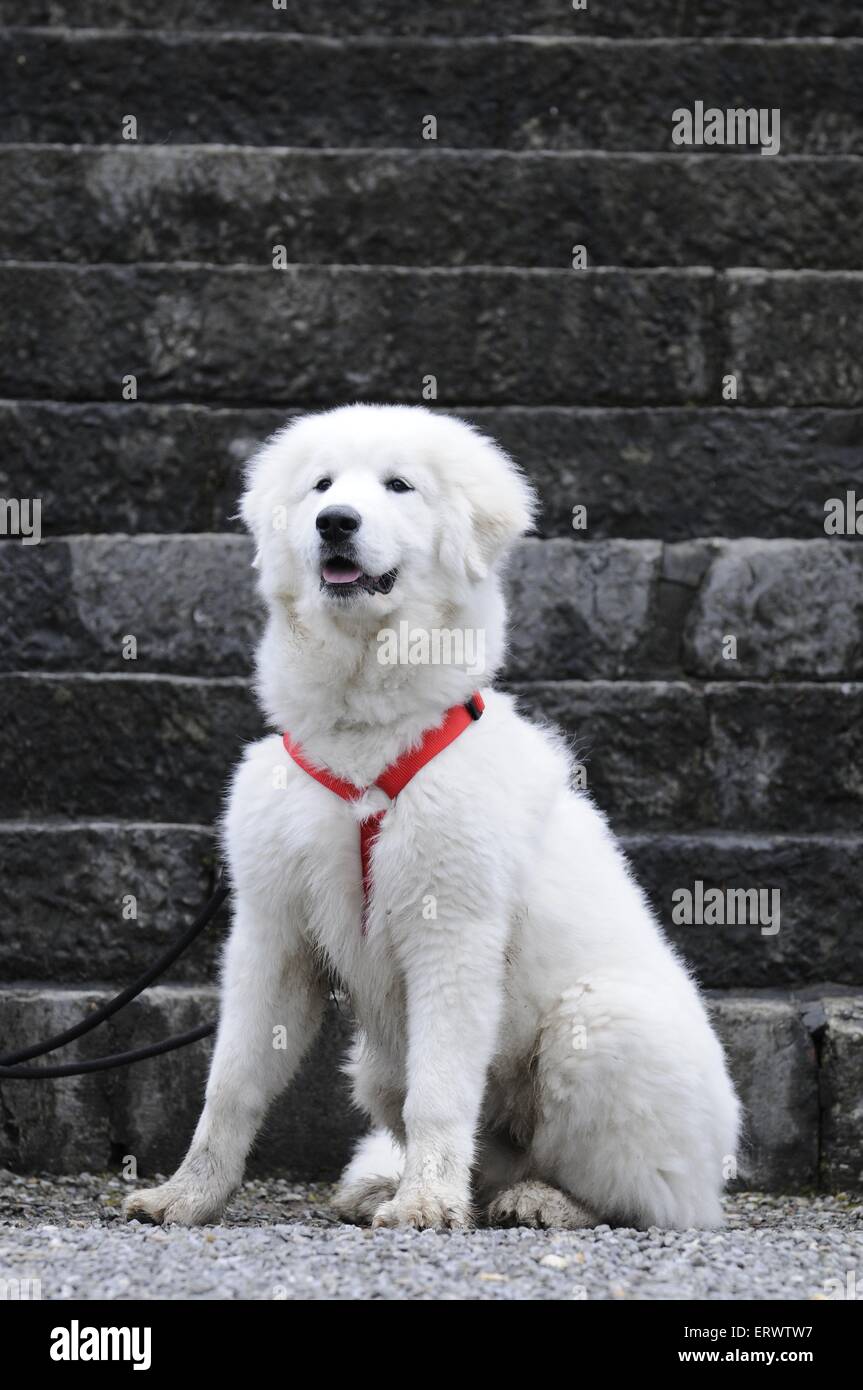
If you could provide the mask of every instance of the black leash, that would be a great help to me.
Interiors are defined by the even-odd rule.
[[[143,992],[186,950],[216,915],[229,895],[231,889],[221,882],[221,873],[217,888],[196,919],[174,944],[165,951],[150,968],[134,982],[80,1023],[45,1041],[0,1058],[0,1080],[28,1079],[47,1079],[85,1074],[122,1066],[175,1050],[212,1034],[215,1030],[215,1023],[204,1024],[190,1031],[135,1050],[80,1062],[36,1067],[16,1065],[49,1053],[90,1032]]]

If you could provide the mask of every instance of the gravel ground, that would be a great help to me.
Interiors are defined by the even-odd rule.
[[[328,1186],[277,1180],[248,1182],[234,1201],[225,1225],[197,1229],[159,1228],[119,1220],[119,1205],[130,1186],[115,1176],[21,1177],[0,1171],[0,1281],[39,1279],[42,1299],[366,1299],[479,1300],[825,1299],[847,1289],[850,1273],[863,1297],[863,1203],[859,1195],[778,1196],[748,1193],[728,1198],[726,1227],[722,1231],[669,1233],[601,1227],[585,1232],[542,1232],[518,1229],[456,1233],[368,1231],[338,1223],[328,1212]]]

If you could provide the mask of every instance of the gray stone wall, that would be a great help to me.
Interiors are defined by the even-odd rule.
[[[490,430],[524,465],[543,498],[539,531],[518,548],[508,578],[514,625],[505,681],[528,709],[562,724],[672,939],[706,988],[748,1111],[744,1183],[782,1189],[862,1186],[863,940],[859,873],[863,795],[863,534],[825,532],[825,503],[863,488],[863,80],[863,15],[856,0],[659,0],[653,4],[512,3],[289,0],[285,9],[173,0],[0,0],[0,494],[42,499],[42,544],[0,537],[0,1049],[9,1051],[67,1025],[141,971],[193,915],[214,882],[213,827],[232,760],[261,727],[248,680],[259,616],[235,509],[243,461],[292,412],[352,400],[419,401],[425,375],[438,378],[438,404]],[[108,1075],[0,1087],[0,1162],[21,1171],[108,1168],[134,1152],[143,1174],[170,1168],[184,1149],[201,1096],[209,1044]],[[337,1067],[351,1021],[342,1001],[297,1085],[276,1108],[253,1165],[315,1177],[334,1175],[359,1127]],[[147,996],[67,1055],[92,1056],[153,1040],[213,1016],[222,922]],[[781,111],[781,153],[673,146],[672,113],[695,103]],[[674,893],[697,883],[781,893],[781,929],[675,922]],[[124,634],[137,635],[138,661],[121,659]],[[437,116],[438,140],[421,139],[425,115]],[[123,895],[138,899],[137,921],[122,919]],[[572,246],[587,248],[587,269],[572,269]],[[285,246],[288,269],[273,270],[273,246]],[[137,118],[138,140],[121,138],[126,116]],[[137,400],[122,398],[126,375],[137,377]]]

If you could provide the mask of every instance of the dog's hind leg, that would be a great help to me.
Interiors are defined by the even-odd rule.
[[[596,1226],[598,1220],[587,1208],[563,1191],[541,1180],[525,1179],[499,1193],[489,1205],[487,1211],[488,1224],[494,1226],[522,1226],[545,1229],[579,1229]]]
[[[334,1210],[343,1220],[352,1224],[368,1225],[381,1203],[390,1200],[397,1190],[404,1164],[404,1152],[386,1130],[374,1130],[360,1141],[352,1159],[343,1174],[333,1199]]]
[[[581,1203],[557,1187],[532,1175],[532,1161],[530,1151],[519,1146],[503,1132],[481,1134],[474,1180],[477,1203],[484,1209],[486,1225],[507,1227],[520,1226],[546,1229],[578,1229],[595,1225],[596,1221],[592,1213]]]
[[[333,1199],[334,1210],[346,1223],[368,1225],[380,1205],[395,1195],[404,1167],[403,1128],[404,1080],[402,1067],[372,1043],[364,1030],[358,1029],[345,1070],[351,1079],[354,1103],[371,1118],[372,1129],[359,1143],[350,1162],[342,1175]]]
[[[312,955],[296,936],[288,948],[278,925],[240,898],[226,952],[219,1027],[207,1087],[205,1105],[187,1155],[170,1181],[155,1188],[138,1190],[125,1201],[125,1217],[156,1223],[203,1224],[220,1219],[229,1198],[241,1182],[247,1155],[270,1102],[287,1085],[318,1029],[323,1014],[324,992]]]
[[[602,1223],[673,1229],[714,1226],[722,1222],[721,1193],[723,1159],[736,1153],[737,1105],[718,1044],[695,997],[680,999],[674,1012],[646,986],[597,975],[575,982],[546,1014],[539,1043],[537,1071],[538,1111],[530,1146],[530,1171],[592,1211]]]

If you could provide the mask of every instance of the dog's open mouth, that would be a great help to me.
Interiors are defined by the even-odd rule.
[[[352,561],[345,557],[333,556],[323,562],[321,570],[321,588],[339,598],[347,597],[358,592],[389,594],[397,578],[397,570],[393,569],[379,576],[373,576],[364,572]]]

